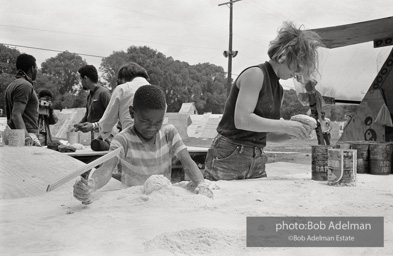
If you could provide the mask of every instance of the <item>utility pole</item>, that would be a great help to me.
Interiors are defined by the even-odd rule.
[[[223,53],[224,57],[228,58],[228,68],[227,87],[227,95],[229,96],[230,91],[232,83],[232,58],[236,57],[238,51],[232,51],[232,41],[233,33],[232,35],[233,25],[233,3],[237,2],[242,0],[230,0],[229,2],[223,3],[218,5],[218,6],[227,5],[229,4],[230,12],[229,31],[229,46],[228,51],[224,51]]]

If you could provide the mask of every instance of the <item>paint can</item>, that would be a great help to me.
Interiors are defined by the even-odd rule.
[[[352,149],[328,149],[328,185],[339,186],[355,186],[356,184],[357,155],[357,151]]]
[[[383,175],[387,175],[391,173],[392,157],[392,151],[393,147],[392,143],[380,143],[376,144],[371,144],[370,147],[370,173],[372,174]]]
[[[328,167],[328,149],[332,148],[331,146],[323,145],[313,145],[312,148],[312,162],[311,166],[312,172],[312,180],[322,181],[326,181],[327,179]]]
[[[362,141],[351,142],[351,148],[355,150],[357,150],[357,173],[363,174],[364,173],[369,173],[369,148],[371,143],[370,142]]]
[[[351,149],[351,144],[348,142],[338,142],[334,147],[334,148],[341,149]]]

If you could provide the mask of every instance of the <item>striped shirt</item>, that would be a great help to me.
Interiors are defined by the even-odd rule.
[[[176,129],[171,123],[162,127],[157,134],[154,143],[147,143],[140,139],[140,138],[136,133],[133,126],[116,135],[113,139],[110,146],[110,150],[114,150],[122,146],[122,149],[119,158],[122,165],[122,183],[128,186],[143,185],[147,178],[155,174],[161,174],[171,180],[172,157],[177,156],[180,151],[186,148],[179,134]]]

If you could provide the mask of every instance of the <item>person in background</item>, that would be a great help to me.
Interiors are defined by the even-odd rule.
[[[74,197],[83,203],[88,204],[92,202],[92,193],[106,185],[109,181],[111,177],[112,171],[120,161],[124,166],[121,181],[127,186],[132,186],[143,185],[148,178],[153,175],[162,175],[170,180],[172,168],[172,156],[176,156],[181,162],[185,171],[193,183],[196,187],[195,192],[213,198],[213,193],[208,187],[204,180],[201,172],[194,161],[191,158],[182,140],[175,127],[171,124],[162,126],[166,109],[165,93],[158,87],[153,85],[143,85],[135,93],[133,105],[129,107],[130,115],[134,120],[134,124],[115,136],[112,141],[110,147],[111,151],[121,148],[121,150],[118,158],[115,157],[107,161],[100,167],[90,173],[88,180],[80,178],[75,182],[73,191]]]
[[[313,75],[317,70],[318,53],[317,48],[323,45],[319,36],[314,32],[296,28],[292,22],[284,22],[275,39],[270,42],[268,53],[270,60],[264,63],[246,68],[233,83],[225,104],[223,116],[217,128],[218,133],[207,153],[205,165],[205,178],[212,180],[226,180],[256,178],[266,177],[265,164],[267,160],[264,150],[267,141],[273,141],[278,142],[288,140],[292,136],[302,139],[307,139],[311,131],[309,126],[300,122],[280,119],[283,96],[283,89],[279,81],[281,79],[286,80],[292,78],[296,78],[304,84],[311,80]]]
[[[324,141],[326,145],[330,145],[331,134],[332,126],[331,121],[329,118],[325,117],[326,112],[321,112],[321,122],[320,120],[321,128],[322,132]]]
[[[41,146],[40,142],[37,136],[38,130],[38,106],[39,104],[37,95],[33,87],[33,84],[36,78],[38,69],[36,63],[36,59],[31,55],[25,54],[21,54],[17,57],[16,66],[17,71],[16,78],[5,90],[5,100],[7,120],[7,125],[12,129],[21,129],[25,130],[25,145]]]
[[[345,128],[349,123],[351,121],[352,117],[350,114],[346,114],[345,117],[344,126],[343,124],[343,129],[345,129]]]
[[[98,122],[104,113],[109,103],[111,95],[109,90],[98,84],[98,73],[96,69],[93,65],[85,65],[78,70],[80,77],[83,89],[91,91],[87,98],[86,111],[84,116],[79,123],[74,125],[76,131],[80,130],[83,132],[89,132],[83,128],[89,123],[93,123]],[[93,132],[92,133],[92,140],[94,139]]]
[[[38,127],[39,125],[38,133],[41,144],[42,145],[46,145],[50,142],[52,142],[52,136],[50,130],[50,126],[48,125],[53,125],[57,123],[58,119],[57,117],[54,113],[53,104],[53,95],[51,91],[46,89],[42,89],[39,93],[38,95],[39,101],[39,108]]]
[[[109,138],[113,132],[113,128],[116,127],[120,130],[130,127],[133,123],[128,107],[132,105],[134,96],[136,90],[143,85],[147,85],[151,84],[147,80],[149,77],[147,71],[139,65],[133,62],[129,62],[121,66],[118,71],[117,80],[118,85],[114,90],[108,105],[103,115],[99,121],[95,123],[84,123],[80,130],[84,132],[91,131],[95,129],[99,129],[99,134],[104,141]]]

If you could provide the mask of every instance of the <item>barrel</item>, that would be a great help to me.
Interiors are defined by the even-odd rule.
[[[326,181],[327,180],[328,160],[328,151],[331,147],[332,146],[322,145],[313,145],[312,148],[312,163],[311,167],[312,171],[312,180],[322,181]]]
[[[387,175],[391,173],[392,154],[392,143],[379,143],[375,144],[371,144],[370,147],[370,173],[372,174],[383,175]]]
[[[369,148],[371,143],[370,142],[362,141],[358,141],[356,142],[351,142],[351,148],[355,150],[357,150],[357,173],[363,174],[365,173],[369,173]]]
[[[347,149],[328,149],[328,185],[351,186],[356,185],[357,154],[357,150]]]
[[[351,144],[347,142],[338,142],[334,147],[334,148],[341,149],[351,149]]]

